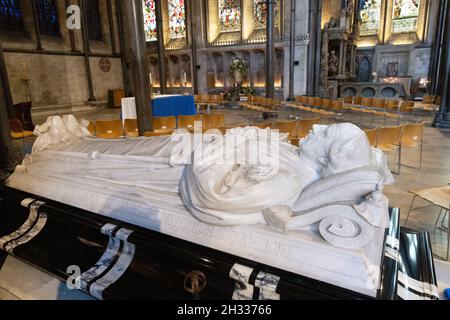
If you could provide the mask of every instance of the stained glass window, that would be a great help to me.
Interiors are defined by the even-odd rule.
[[[254,12],[255,24],[255,28],[260,29],[264,29],[266,26],[267,9],[266,0],[253,0],[254,4]],[[275,22],[275,27],[279,27],[280,23],[280,1],[276,0],[276,4],[274,8]]]
[[[21,8],[18,0],[0,0],[0,30],[20,32],[24,30],[23,25],[23,18]]]
[[[185,5],[184,0],[169,0],[168,5],[169,17],[170,39],[178,39],[186,37],[185,9]]]
[[[220,32],[235,32],[241,30],[241,4],[240,0],[218,0],[218,5],[220,28]]]
[[[393,10],[392,33],[404,33],[415,32],[417,29],[418,18],[419,14],[420,0],[394,0]]]
[[[144,28],[146,37],[146,41],[148,42],[157,40],[156,16],[155,5],[155,0],[143,0],[143,6],[144,24]]]
[[[380,27],[381,5],[381,0],[367,0],[361,2],[360,12],[361,22],[360,35],[363,36],[377,35],[379,31]]]
[[[60,34],[58,19],[56,4],[54,0],[37,0],[37,15],[39,27],[39,31],[41,35],[57,37],[61,35]]]
[[[86,13],[86,18],[88,30],[88,36],[89,40],[102,41],[101,22],[98,0],[89,0],[85,1]]]

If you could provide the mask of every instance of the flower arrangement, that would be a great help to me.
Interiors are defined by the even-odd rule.
[[[238,58],[234,58],[230,64],[229,69],[230,74],[235,75],[237,71],[238,72],[239,72],[241,76],[245,76],[247,74],[247,70],[248,68],[246,64],[245,60],[244,60]]]

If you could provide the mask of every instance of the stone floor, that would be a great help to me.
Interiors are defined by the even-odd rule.
[[[388,186],[385,191],[391,202],[391,206],[400,208],[402,221],[404,222],[412,200],[412,195],[407,191],[422,188],[450,184],[450,130],[439,130],[429,126],[433,115],[413,115],[402,117],[401,123],[425,121],[427,123],[424,135],[423,158],[423,165],[421,170],[406,167],[402,167],[401,174],[395,176],[397,182],[392,186]],[[413,213],[408,223],[408,227],[419,230],[425,230],[430,231],[434,253],[445,256],[447,241],[447,233],[436,229],[434,225],[439,212],[438,208],[427,208]],[[257,112],[233,108],[229,106],[221,111],[225,114],[225,122],[226,126],[263,122],[262,115]],[[385,125],[396,125],[397,121],[389,121],[385,123],[384,119],[374,119],[368,116],[362,117],[358,114],[346,114],[342,117],[321,119],[324,124],[336,122],[352,122],[365,129]],[[75,113],[76,117],[94,121],[120,118],[120,109],[98,108],[92,110]],[[411,150],[403,150],[402,157],[402,163],[413,166],[418,166],[419,160],[419,148]],[[287,108],[278,112],[278,119],[286,119],[298,117],[315,117],[314,114],[301,112]],[[47,115],[33,115],[35,125],[44,122]],[[15,292],[4,292],[0,291],[0,298],[15,298]],[[394,167],[393,162],[394,154],[389,155],[391,166]],[[427,205],[418,200],[417,206]],[[448,267],[450,272],[450,265],[445,265],[444,269]],[[2,278],[0,273],[0,288]],[[27,298],[26,295],[19,298]]]

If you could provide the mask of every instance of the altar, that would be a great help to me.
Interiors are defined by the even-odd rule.
[[[158,117],[170,116],[189,115],[196,115],[196,109],[194,101],[194,97],[191,95],[157,95],[152,98],[152,108],[153,116]]]
[[[403,84],[399,83],[395,83],[385,82],[381,83],[361,82],[354,82],[350,83],[340,83],[339,88],[340,97],[354,96],[358,96],[374,98],[393,99],[397,99],[405,96],[409,94],[406,90]]]

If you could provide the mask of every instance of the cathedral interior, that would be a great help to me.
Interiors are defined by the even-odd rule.
[[[243,126],[265,126],[285,130],[278,122],[296,121],[295,133],[288,131],[292,144],[298,146],[313,126],[300,128],[302,120],[324,125],[351,123],[365,131],[371,145],[384,151],[397,182],[384,190],[392,208],[400,208],[400,224],[429,233],[434,253],[448,258],[449,244],[448,227],[450,168],[450,13],[449,0],[97,0],[0,0],[0,114],[2,137],[0,144],[0,170],[3,182],[32,149],[35,126],[46,122],[47,117],[69,115],[92,122],[124,119],[126,98],[135,98],[137,115],[136,134],[156,132],[155,118],[169,115],[158,111],[157,97],[193,97],[196,115],[222,114],[220,130]],[[56,297],[50,287],[58,285],[18,259],[11,262],[0,273],[0,299],[91,299],[86,295],[61,290]],[[444,205],[426,208],[423,212],[410,214],[416,190],[445,185]],[[399,128],[406,138],[407,126],[418,126],[420,134],[407,141],[400,136],[399,142],[381,142],[383,129]],[[30,137],[12,135],[11,123],[16,118]],[[440,261],[439,270],[444,270],[450,284],[450,264]],[[143,107],[153,100],[153,116]],[[0,229],[0,271],[2,265],[2,234]]]

